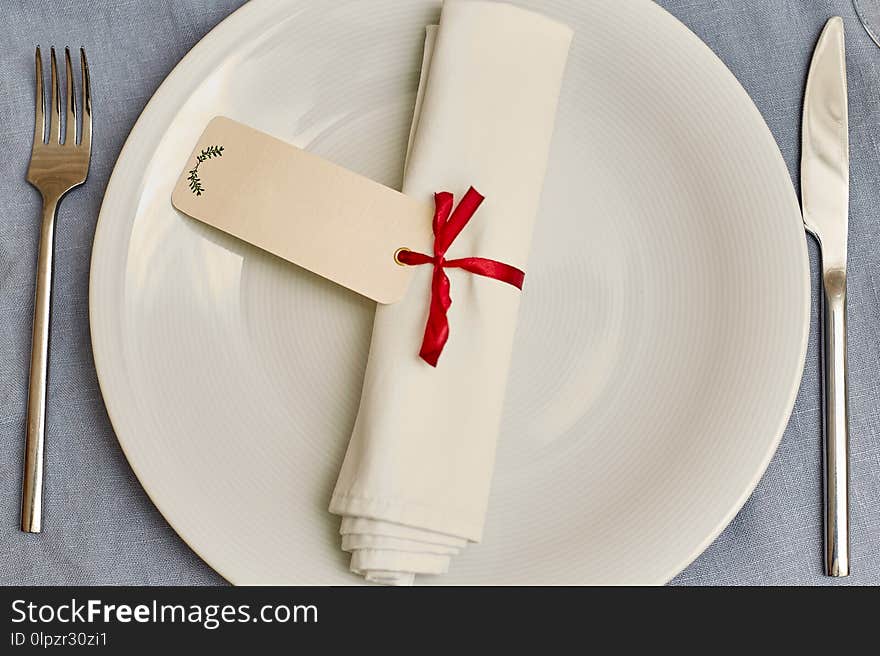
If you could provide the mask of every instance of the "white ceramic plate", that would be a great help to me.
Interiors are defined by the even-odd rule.
[[[754,105],[724,65],[684,26],[648,0],[528,2],[576,29],[523,304],[484,542],[456,558],[443,583],[662,583],[689,564],[726,525],[754,488],[778,444],[800,382],[807,336],[809,287],[805,240],[795,194],[776,144]],[[390,185],[398,186],[418,77],[424,26],[438,19],[435,1],[340,2],[256,0],[234,14],[194,48],[162,85],[133,130],[110,181],[96,233],[91,274],[91,325],[96,365],[110,417],[131,465],[153,501],[188,544],[231,583],[356,584],[339,547],[338,520],[325,510],[357,410],[373,309],[369,302],[177,214],[170,205],[170,190],[203,126],[215,114],[229,115]]]

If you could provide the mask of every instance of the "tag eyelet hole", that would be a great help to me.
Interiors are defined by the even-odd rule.
[[[400,260],[400,255],[405,252],[410,252],[410,248],[402,247],[396,250],[394,254],[394,260],[397,265],[402,266],[409,266]]]

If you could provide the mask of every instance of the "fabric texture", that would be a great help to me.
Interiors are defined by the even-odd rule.
[[[84,3],[73,0],[4,0],[0,5],[0,153],[0,387],[0,584],[219,584],[223,580],[195,556],[165,523],[132,474],[114,436],[99,392],[90,346],[88,316],[88,274],[92,239],[103,192],[122,144],[145,103],[177,62],[206,32],[242,3],[238,0],[111,0]],[[844,17],[849,81],[851,156],[850,231],[848,285],[852,492],[851,505],[852,577],[832,579],[822,576],[821,391],[818,248],[809,240],[813,290],[813,316],[804,378],[794,411],[778,451],[752,497],[706,552],[672,582],[679,585],[796,584],[827,585],[880,584],[880,247],[880,50],[861,27],[850,0],[659,0],[661,4],[703,39],[736,75],[759,108],[779,144],[795,185],[799,189],[800,118],[807,68],[821,28],[832,14]],[[49,429],[45,529],[41,535],[25,535],[18,530],[25,405],[39,209],[39,194],[25,182],[32,132],[33,52],[36,45],[85,45],[89,56],[95,107],[94,152],[88,183],[67,196],[59,211],[52,335]]]
[[[417,543],[403,548],[380,527],[365,527],[374,544],[352,549],[352,570],[378,582],[411,583],[413,574],[444,574],[452,556],[426,552],[447,536],[473,541],[480,540],[486,511],[520,295],[516,288],[457,269],[447,270],[455,302],[448,315],[450,339],[435,369],[417,356],[428,310],[432,266],[418,270],[403,301],[377,308],[360,409],[330,508],[336,514],[400,524],[419,531]],[[425,49],[433,51],[428,68],[423,68],[421,96],[402,191],[417,198],[439,191],[452,192],[458,205],[472,184],[487,199],[449,247],[449,257],[486,256],[525,270],[544,179],[560,88],[572,34],[569,28],[537,14],[504,4],[450,0],[444,5],[439,30],[428,29]]]

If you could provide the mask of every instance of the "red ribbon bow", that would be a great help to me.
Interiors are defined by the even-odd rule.
[[[434,255],[432,256],[404,249],[397,253],[397,259],[401,264],[412,265],[432,264],[434,268],[432,283],[432,294],[424,337],[419,356],[432,366],[436,367],[440,355],[449,337],[449,328],[447,313],[452,303],[450,292],[450,283],[444,268],[460,268],[475,274],[495,279],[521,289],[524,281],[524,272],[512,266],[490,259],[475,257],[446,260],[445,254],[452,243],[468,223],[485,198],[471,186],[453,212],[453,195],[448,192],[435,193],[435,212],[433,221],[434,245]]]

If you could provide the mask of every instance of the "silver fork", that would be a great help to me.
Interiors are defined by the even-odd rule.
[[[65,48],[66,78],[66,118],[63,143],[61,139],[61,114],[59,80],[54,46],[50,52],[51,74],[51,112],[46,126],[41,53],[37,46],[35,58],[36,82],[34,135],[27,181],[42,194],[42,217],[37,269],[28,399],[22,499],[21,531],[39,533],[42,525],[43,467],[45,434],[48,357],[55,221],[58,205],[67,192],[86,181],[89,166],[91,147],[91,100],[88,68],[84,49],[80,48],[82,125],[78,144],[76,139],[77,107],[73,91],[74,82],[69,48]]]

